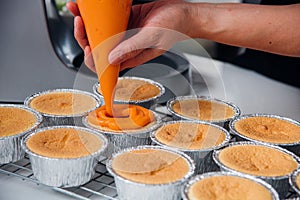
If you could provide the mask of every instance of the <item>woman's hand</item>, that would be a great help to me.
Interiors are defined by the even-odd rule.
[[[155,2],[133,6],[131,15],[128,26],[128,29],[132,29],[139,28],[137,33],[122,42],[113,49],[109,55],[109,62],[112,64],[121,64],[121,70],[134,67],[144,63],[160,55],[173,46],[177,41],[185,39],[189,36],[192,36],[191,29],[189,22],[189,8],[190,4],[185,2],[182,0],[162,0]],[[84,49],[85,57],[85,63],[91,70],[95,71],[93,60],[91,54],[91,49],[89,46],[82,19],[80,16],[79,10],[76,3],[70,1],[67,5],[68,9],[75,15],[74,24],[74,35],[80,46]]]
[[[74,20],[74,36],[80,46],[84,51],[84,61],[87,67],[96,73],[96,69],[94,64],[91,52],[91,48],[90,48],[86,33],[83,21],[80,15],[80,13],[77,4],[73,2],[68,2],[66,6],[75,17]]]
[[[117,47],[112,50],[109,56],[109,61],[113,64],[121,64],[121,70],[134,67],[144,63],[160,55],[173,46],[177,41],[185,39],[190,35],[190,28],[188,23],[189,19],[189,4],[181,0],[163,0],[150,3],[138,5],[132,7],[132,14],[130,19],[128,28],[133,29],[138,28],[137,33],[131,37],[120,43]]]

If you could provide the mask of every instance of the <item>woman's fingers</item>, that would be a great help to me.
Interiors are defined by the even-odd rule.
[[[76,3],[71,1],[67,2],[66,6],[71,13],[75,16],[79,16],[80,14],[79,9]]]
[[[86,49],[84,48],[89,45],[85,29],[83,21],[81,17],[80,16],[76,16],[74,19],[74,34],[75,38],[79,44],[82,49]]]
[[[128,39],[122,42],[110,52],[109,57],[109,62],[112,64],[119,64],[133,58],[145,50],[151,47],[155,47],[159,40],[159,31],[154,31],[153,28],[143,28],[139,32]]]
[[[84,61],[86,66],[91,70],[96,73],[96,70],[92,55],[92,52],[90,46],[86,46],[84,49]]]
[[[135,67],[136,66],[143,64],[148,61],[164,53],[165,51],[166,50],[158,49],[146,49],[136,56],[132,58],[125,61],[126,62],[121,63],[121,67],[120,70],[122,70]]]

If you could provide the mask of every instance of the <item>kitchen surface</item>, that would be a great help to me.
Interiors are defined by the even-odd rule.
[[[26,97],[38,92],[50,89],[65,88],[78,89],[93,93],[93,87],[98,81],[96,76],[83,64],[83,53],[73,37],[72,26],[72,18],[62,5],[59,9],[53,0],[28,0],[24,1],[16,0],[11,0],[10,3],[4,3],[1,7],[1,20],[0,41],[1,45],[0,64],[0,104],[23,104]],[[122,71],[121,76],[135,76],[147,78],[160,83],[166,88],[166,92],[152,109],[161,117],[162,121],[170,121],[174,118],[167,109],[167,102],[170,98],[187,95],[207,96],[234,103],[240,110],[242,115],[259,113],[264,114],[276,115],[300,121],[300,88],[286,84],[240,66],[214,59],[216,44],[210,41],[198,39],[180,42],[161,56],[131,70]],[[34,177],[28,155],[23,159],[14,163],[0,164],[0,200],[17,200],[22,199],[43,200],[100,199],[118,199],[115,181],[112,175],[106,169],[106,158],[102,156],[96,167],[96,173],[90,181],[77,187],[65,188],[47,186],[42,184]],[[289,186],[289,191],[282,199],[296,199],[300,196]],[[67,18],[61,18],[67,14]],[[236,136],[232,136],[234,142]],[[192,2],[201,2],[193,0]]]
[[[246,70],[230,64],[202,57],[189,54],[184,54],[191,64],[193,73],[192,85],[194,92],[200,95],[213,95],[214,97],[229,100],[239,106],[243,114],[260,113],[265,113],[278,115],[291,118],[296,120],[300,120],[300,89],[283,84],[265,77],[252,71]],[[0,174],[0,194],[1,199],[12,200],[21,199],[25,196],[33,200],[44,199],[74,199],[74,193],[67,195],[49,187],[40,185],[31,180],[34,178],[30,176],[28,180],[22,177],[19,177],[14,174],[8,176],[5,172]],[[75,194],[78,193],[84,197],[91,195],[91,199],[110,199],[116,196],[115,189],[108,188],[113,184],[113,179],[107,175],[99,174],[99,182],[86,185],[85,190],[75,190]],[[31,171],[25,170],[15,172],[26,176],[31,175]],[[98,165],[100,172],[107,172],[103,164]],[[158,106],[159,111],[169,114],[163,106]],[[98,194],[89,191],[99,190]],[[7,168],[2,166],[0,170]],[[104,184],[102,190],[100,185]],[[12,169],[16,171],[18,167]],[[295,193],[291,193],[293,198]],[[19,165],[24,165],[24,162]]]

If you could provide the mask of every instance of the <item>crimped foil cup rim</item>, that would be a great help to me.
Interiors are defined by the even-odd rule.
[[[62,118],[69,117],[80,117],[94,110],[99,107],[103,104],[103,101],[96,95],[90,92],[85,91],[76,89],[69,89],[66,88],[62,89],[53,89],[41,91],[33,94],[27,97],[24,101],[24,105],[31,108],[30,105],[31,101],[35,98],[41,95],[46,94],[57,92],[69,92],[79,94],[83,94],[93,98],[96,102],[96,106],[93,108],[87,111],[81,113],[75,114],[65,115],[49,114],[41,112],[40,112],[43,116],[50,117]]]
[[[279,196],[277,192],[270,184],[263,180],[250,175],[244,174],[235,173],[229,172],[219,171],[217,172],[210,172],[202,174],[199,174],[195,176],[190,178],[189,180],[184,186],[182,190],[182,195],[184,200],[188,200],[188,192],[191,186],[195,183],[206,178],[212,177],[225,176],[232,176],[244,178],[252,181],[262,186],[270,192],[273,200],[279,200]]]
[[[244,139],[255,142],[269,144],[273,145],[286,146],[290,146],[299,145],[300,143],[300,141],[292,143],[276,143],[265,141],[254,139],[244,135],[238,132],[235,128],[235,123],[243,119],[255,117],[261,117],[274,118],[282,120],[293,124],[300,127],[300,122],[297,121],[293,119],[287,117],[283,117],[278,115],[269,114],[261,113],[257,113],[253,114],[248,114],[239,116],[232,120],[229,124],[230,131],[234,134],[235,134]]]
[[[114,99],[114,101],[120,103],[124,103],[129,104],[127,103],[134,104],[143,103],[153,101],[161,97],[161,96],[165,94],[165,89],[163,85],[157,82],[150,79],[140,77],[130,76],[124,76],[122,77],[117,78],[120,79],[126,79],[139,80],[144,81],[151,84],[156,86],[160,91],[159,94],[158,94],[153,97],[147,99],[141,100],[128,100],[130,101],[118,100]],[[98,82],[93,85],[93,92],[98,95],[102,97],[104,96],[98,92],[98,87],[100,86],[99,82]]]
[[[81,160],[87,160],[93,157],[95,157],[99,155],[104,152],[108,145],[108,141],[106,137],[103,135],[93,130],[84,127],[65,125],[62,125],[58,126],[51,126],[38,129],[37,129],[33,132],[22,139],[21,145],[23,149],[28,155],[33,155],[31,156],[37,157],[48,160],[55,161],[59,161],[64,160],[68,161]],[[94,135],[98,137],[101,141],[101,146],[99,150],[89,155],[83,156],[76,158],[54,158],[41,155],[34,152],[29,149],[26,144],[28,139],[34,135],[41,132],[48,130],[51,130],[60,129],[63,128],[68,128],[72,129],[85,131]]]
[[[8,136],[0,137],[0,141],[3,140],[15,138],[25,135],[34,130],[43,122],[43,116],[37,111],[24,105],[20,104],[21,105],[15,104],[0,104],[0,107],[4,107],[17,108],[25,110],[29,112],[35,116],[36,117],[36,121],[35,124],[28,129],[20,133],[13,135]]]
[[[100,132],[104,134],[113,135],[119,135],[123,134],[135,136],[133,135],[141,135],[145,134],[149,132],[151,132],[157,129],[162,121],[160,116],[155,112],[151,110],[152,113],[154,114],[155,118],[154,124],[153,124],[149,127],[145,129],[139,130],[141,129],[136,130],[132,130],[114,131],[110,131],[102,129],[99,128],[88,123],[88,119],[87,121],[88,115],[85,115],[82,119],[82,121],[83,125],[89,128]]]
[[[293,172],[289,178],[289,183],[293,189],[294,190],[296,191],[299,196],[300,194],[300,189],[296,182],[296,179],[300,172],[300,168],[297,169]]]
[[[182,152],[169,148],[159,146],[145,145],[141,145],[143,146],[132,147],[126,148],[115,153],[110,157],[108,159],[106,163],[106,167],[108,171],[111,175],[120,179],[128,184],[133,184],[135,185],[149,187],[149,186],[154,187],[158,187],[184,183],[187,180],[194,174],[195,170],[195,164],[193,160],[186,154]],[[167,151],[176,154],[180,156],[186,160],[189,166],[189,170],[187,174],[179,180],[168,183],[160,184],[148,184],[136,182],[127,179],[117,174],[116,174],[112,168],[112,162],[115,157],[125,152],[129,152],[133,150],[141,150],[143,149],[154,149]]]
[[[159,128],[154,131],[150,134],[150,137],[152,141],[159,145],[164,146],[168,148],[174,149],[178,151],[189,152],[209,152],[223,147],[227,145],[230,141],[231,137],[228,131],[224,128],[218,125],[214,124],[210,122],[201,121],[189,120],[177,120],[172,121],[168,121],[161,124]],[[222,131],[225,135],[225,140],[220,144],[209,148],[203,149],[188,149],[170,146],[161,142],[156,138],[156,134],[159,129],[166,125],[171,124],[175,124],[178,123],[192,123],[208,125],[216,128]]]
[[[241,141],[243,142],[237,142],[229,143],[228,146],[218,150],[214,150],[213,155],[213,159],[216,164],[221,168],[223,168],[230,172],[243,174],[247,174],[255,177],[267,180],[280,180],[288,178],[292,173],[291,171],[289,174],[282,176],[262,176],[258,175],[250,174],[233,169],[226,166],[219,160],[219,155],[222,150],[228,147],[234,146],[245,145],[251,145],[262,146],[272,148],[277,150],[281,152],[289,155],[292,156],[292,157],[297,164],[299,166],[296,168],[299,168],[300,164],[300,158],[293,153],[285,149],[278,146],[267,144],[250,142],[246,141]]]
[[[228,122],[234,119],[240,115],[241,113],[240,108],[232,102],[223,100],[216,98],[214,98],[207,96],[187,95],[189,96],[180,96],[174,97],[168,100],[167,103],[167,110],[172,114],[180,118],[187,119],[185,120],[190,120],[205,121],[215,123],[223,123]],[[230,107],[234,110],[235,114],[231,117],[226,119],[220,120],[203,120],[191,118],[180,114],[175,112],[172,107],[173,105],[176,101],[185,100],[194,100],[192,99],[199,100],[203,100],[212,101],[223,104],[224,106],[224,104]]]

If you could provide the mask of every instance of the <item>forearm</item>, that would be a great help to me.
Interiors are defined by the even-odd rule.
[[[300,57],[300,4],[289,5],[285,6],[272,6],[243,4],[232,4],[228,3],[220,4],[213,4],[199,3],[190,5],[192,26],[193,28],[189,34],[192,37],[202,38],[226,44],[271,52],[283,55],[294,56]]]

